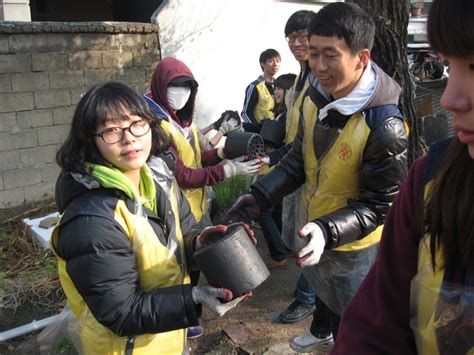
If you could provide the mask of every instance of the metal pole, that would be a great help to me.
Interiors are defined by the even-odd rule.
[[[37,321],[35,320],[28,324],[11,329],[0,333],[0,342],[6,341],[13,338],[35,331],[40,330],[46,327],[55,321],[59,315],[57,315],[42,319]]]

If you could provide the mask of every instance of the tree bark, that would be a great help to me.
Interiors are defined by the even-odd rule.
[[[417,119],[414,102],[415,92],[415,85],[410,75],[408,66],[407,47],[408,35],[407,30],[409,18],[409,0],[350,0],[346,2],[356,3],[367,11],[373,18],[376,25],[376,31],[374,45],[372,52],[372,59],[389,75],[398,82],[402,89],[402,93],[400,97],[399,106],[402,113],[407,120],[410,127],[408,159],[409,165],[426,150],[422,137],[422,124],[421,120]]]

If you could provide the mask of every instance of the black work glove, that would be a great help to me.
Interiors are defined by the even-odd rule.
[[[224,223],[241,221],[244,222],[249,223],[260,215],[261,209],[257,202],[255,198],[252,194],[246,194],[239,197],[238,199],[233,205],[225,214],[223,218]]]
[[[218,239],[223,237],[227,231],[227,229],[230,227],[222,224],[218,224],[220,225],[206,227],[200,234],[197,241],[197,248],[207,244],[211,244]],[[253,244],[256,245],[257,243],[253,230],[247,224],[243,223],[237,223],[243,226],[247,233]]]

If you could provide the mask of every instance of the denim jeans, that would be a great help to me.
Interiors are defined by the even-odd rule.
[[[303,273],[301,272],[296,285],[295,292],[295,298],[300,302],[306,304],[315,304],[316,293],[315,292],[310,284],[307,280]]]
[[[271,258],[277,261],[281,261],[286,259],[286,250],[281,236],[282,220],[282,204],[278,203],[272,208],[262,210],[258,221],[262,230],[263,235],[267,243]]]

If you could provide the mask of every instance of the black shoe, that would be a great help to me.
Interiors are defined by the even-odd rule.
[[[280,314],[279,318],[281,322],[286,323],[294,323],[299,321],[305,318],[313,313],[315,309],[315,304],[304,304],[297,300],[295,300],[287,309]]]

